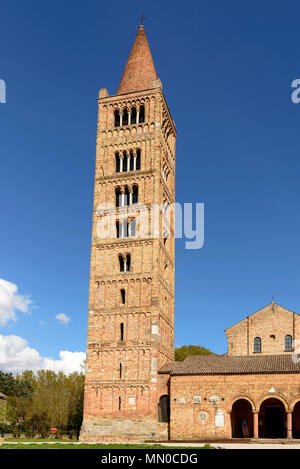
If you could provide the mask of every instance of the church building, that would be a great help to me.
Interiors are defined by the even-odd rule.
[[[242,438],[283,439],[300,438],[300,365],[293,349],[294,339],[300,339],[300,315],[278,305],[273,302],[227,329],[228,351],[225,355],[188,356],[183,362],[175,362],[164,365],[159,371],[161,381],[165,381],[165,396],[169,396],[170,411],[158,417],[165,420],[165,432],[171,440],[186,440]]]
[[[86,441],[202,440],[232,438],[300,438],[300,366],[293,349],[296,340],[300,338],[300,315],[272,303],[227,329],[228,352],[223,355],[191,356],[180,362],[174,362],[174,280],[175,266],[174,213],[168,214],[166,208],[175,204],[175,152],[176,128],[163,92],[161,81],[157,75],[143,25],[140,24],[116,94],[110,95],[105,87],[99,91],[93,218],[91,250],[84,415],[80,439]],[[153,206],[161,207],[153,217]]]

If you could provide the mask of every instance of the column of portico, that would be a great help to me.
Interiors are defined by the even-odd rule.
[[[258,416],[258,411],[253,411],[253,437],[254,439],[258,439],[259,437],[259,433]]]
[[[288,440],[292,439],[292,412],[293,411],[289,410],[287,412],[287,436]]]

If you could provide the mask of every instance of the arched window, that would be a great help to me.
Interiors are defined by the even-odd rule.
[[[144,123],[145,121],[145,109],[143,105],[141,107],[140,105],[139,114],[139,123]]]
[[[136,124],[137,114],[136,109],[134,106],[131,110],[131,124]]]
[[[161,422],[169,422],[170,420],[170,398],[168,395],[164,395],[160,397],[158,405],[158,421]]]
[[[123,220],[123,236],[121,237],[125,238],[129,236],[128,234],[129,230],[129,225],[127,220]]]
[[[122,121],[122,125],[128,125],[128,112],[126,108],[123,110]]]
[[[118,403],[118,408],[120,412],[121,410],[122,403],[121,396],[119,396]]]
[[[125,305],[126,295],[126,293],[124,289],[121,289],[120,294],[121,292],[121,301],[123,305]]]
[[[124,272],[125,270],[125,266],[124,259],[122,255],[119,255],[118,258],[119,258],[120,272]]]
[[[131,263],[131,255],[129,254],[127,254],[125,260],[125,272],[129,272],[130,271]]]
[[[130,199],[130,195],[128,186],[125,186],[124,193],[124,206],[128,206],[129,204]]]
[[[115,110],[114,113],[114,126],[116,127],[120,126],[120,117],[119,110]]]
[[[162,173],[164,181],[167,182],[168,174],[166,166],[163,166],[163,167]]]
[[[132,188],[132,204],[134,204],[138,203],[138,186],[136,185],[135,184]]]
[[[121,380],[122,376],[122,363],[120,363],[119,366],[119,377]]]
[[[118,207],[122,206],[122,195],[121,190],[118,186],[115,190],[116,200],[116,207]]]
[[[140,149],[137,149],[136,154],[136,170],[140,170],[141,164],[141,153]]]
[[[128,159],[127,154],[124,150],[123,155],[123,172],[127,172],[128,170]]]
[[[134,169],[134,156],[133,151],[130,151],[130,171],[133,171]]]
[[[259,337],[255,337],[254,340],[254,350],[253,348],[254,353],[261,353],[262,349],[262,345],[261,338]]]
[[[293,347],[293,340],[291,335],[286,335],[285,338],[285,351],[292,351]]]
[[[116,168],[116,172],[120,172],[120,156],[118,152],[115,155]]]
[[[121,226],[119,222],[120,221],[116,221],[116,236],[117,238],[121,238],[122,237],[121,234],[122,234],[121,231]]]
[[[123,341],[124,339],[124,323],[120,323],[120,341]]]
[[[129,236],[131,237],[135,237],[136,235],[136,220],[134,218],[130,221],[129,226]]]

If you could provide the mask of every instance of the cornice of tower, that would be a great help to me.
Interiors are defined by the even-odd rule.
[[[116,173],[112,175],[103,176],[99,176],[95,178],[95,182],[100,182],[108,180],[109,181],[116,179],[117,180],[123,180],[136,179],[141,177],[139,176],[152,175],[153,175],[159,171],[156,169],[151,169],[149,170],[142,170],[132,171],[128,172]]]

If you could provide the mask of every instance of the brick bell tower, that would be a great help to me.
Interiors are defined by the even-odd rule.
[[[165,206],[175,203],[175,151],[176,129],[163,93],[161,82],[156,73],[144,28],[140,25],[135,39],[116,95],[110,96],[105,88],[99,91],[95,179],[87,343],[87,362],[84,404],[84,417],[81,433],[81,441],[95,441],[129,439],[154,439],[159,437],[158,404],[161,395],[158,380],[158,369],[167,362],[173,361],[174,345],[174,270],[175,266],[174,215],[166,216]],[[98,227],[102,217],[114,213],[115,219],[111,224],[113,230],[105,237],[99,236]],[[161,206],[159,212],[150,210],[153,204]],[[155,228],[150,223],[158,212]],[[108,209],[98,210],[106,204]]]

